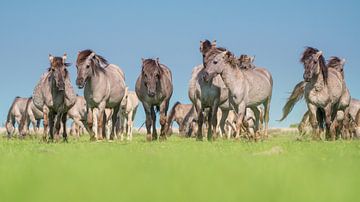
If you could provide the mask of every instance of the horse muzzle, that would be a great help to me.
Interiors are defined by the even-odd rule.
[[[204,77],[202,77],[205,82],[210,82],[211,80],[214,76],[214,74],[210,74],[206,72],[205,72],[203,76]]]
[[[76,83],[76,84],[80,90],[81,89],[84,88],[85,82],[86,81],[82,78],[77,78]]]

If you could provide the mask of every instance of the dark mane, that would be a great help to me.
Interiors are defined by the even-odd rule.
[[[315,48],[311,47],[306,47],[305,51],[304,51],[300,60],[303,63],[308,59],[318,52],[319,52],[319,50]]]
[[[162,70],[161,65],[158,61],[158,59],[152,59],[150,58],[148,59],[143,60],[143,63],[142,72],[147,71],[155,71],[155,69],[158,69],[160,73],[159,77],[160,75],[160,78],[163,72],[163,68]]]
[[[339,57],[333,56],[328,60],[327,66],[330,68],[334,68],[340,65],[341,65],[341,59]]]
[[[80,64],[84,62],[90,54],[94,52],[94,51],[90,49],[85,49],[87,50],[84,50],[80,52],[79,53],[77,59],[77,64]],[[96,59],[100,61],[97,61],[106,65],[108,65],[108,61],[103,57],[99,55],[96,54]]]
[[[309,59],[312,59],[312,56],[319,52],[319,50],[315,48],[311,47],[307,47],[302,56],[300,60],[304,65],[305,63],[305,61]],[[319,58],[319,63],[321,71],[323,75],[325,84],[327,84],[328,74],[328,67],[326,66],[325,59],[323,55],[322,54]]]
[[[64,66],[67,67],[71,66],[71,63],[67,63],[65,62],[64,64],[63,59],[62,57],[54,57],[50,63],[50,67],[48,69],[49,73],[52,69],[52,68],[56,68],[54,69],[60,68]],[[65,69],[65,76],[67,79],[68,75],[68,71],[69,70]]]
[[[95,54],[95,56],[96,57],[92,58],[91,65],[90,65],[94,74],[98,74],[98,71],[106,72],[105,71],[104,67],[105,68],[109,65],[108,61],[103,57],[99,55]],[[85,62],[85,61],[94,51],[90,49],[86,49],[86,50],[81,51],[78,53],[77,62],[76,60],[77,65],[79,65]]]
[[[83,63],[86,59],[93,51],[90,49],[85,49],[87,50],[80,51],[78,54],[77,60],[76,63],[79,64]]]

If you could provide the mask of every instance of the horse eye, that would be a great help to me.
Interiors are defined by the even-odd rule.
[[[217,64],[218,62],[217,61],[213,61],[213,64]]]
[[[87,69],[91,67],[89,66],[88,64],[86,67]]]

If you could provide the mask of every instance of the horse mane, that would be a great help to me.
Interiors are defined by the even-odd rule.
[[[96,68],[96,70],[99,70],[105,72],[104,68],[106,68],[109,64],[107,60],[102,56],[95,54],[95,59],[92,59],[94,63],[97,63]],[[81,64],[85,62],[85,61],[94,51],[90,49],[85,49],[87,50],[80,51],[78,54],[77,60],[76,62],[77,64]],[[100,63],[104,64],[104,67],[101,67]],[[94,69],[92,70],[95,72],[97,72]]]
[[[152,68],[156,67],[154,68],[158,68],[158,70],[159,70],[161,74],[159,75],[161,78],[163,71],[162,67],[161,69],[161,65],[157,60],[157,59],[148,58],[148,59],[143,60],[143,66],[142,71],[143,73],[144,69]]]
[[[333,56],[328,60],[327,66],[330,68],[334,68],[338,66],[339,65],[341,65],[341,59],[339,57]]]
[[[65,61],[65,64],[62,57],[54,57],[52,61],[50,63],[50,68],[49,66],[48,71],[49,73],[52,69],[53,68],[59,68],[63,66],[67,67],[71,66],[71,63],[66,63]],[[69,70],[65,69],[65,78],[69,77],[68,76],[68,71]]]
[[[227,51],[227,49],[223,47],[216,47],[212,48],[208,50],[203,58],[203,65],[205,68],[205,61],[208,60],[212,59],[218,54],[222,52]]]
[[[315,48],[311,47],[306,47],[305,51],[304,51],[300,60],[304,65],[305,63],[305,61],[309,59],[315,54],[319,52],[319,50]],[[325,84],[327,84],[328,74],[328,67],[326,66],[325,59],[323,55],[320,55],[319,59],[319,63],[321,70],[321,71],[323,75]]]

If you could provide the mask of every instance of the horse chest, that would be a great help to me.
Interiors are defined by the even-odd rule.
[[[330,101],[329,95],[327,89],[325,88],[313,88],[307,93],[306,98],[309,102],[315,104],[323,106],[326,106]]]

